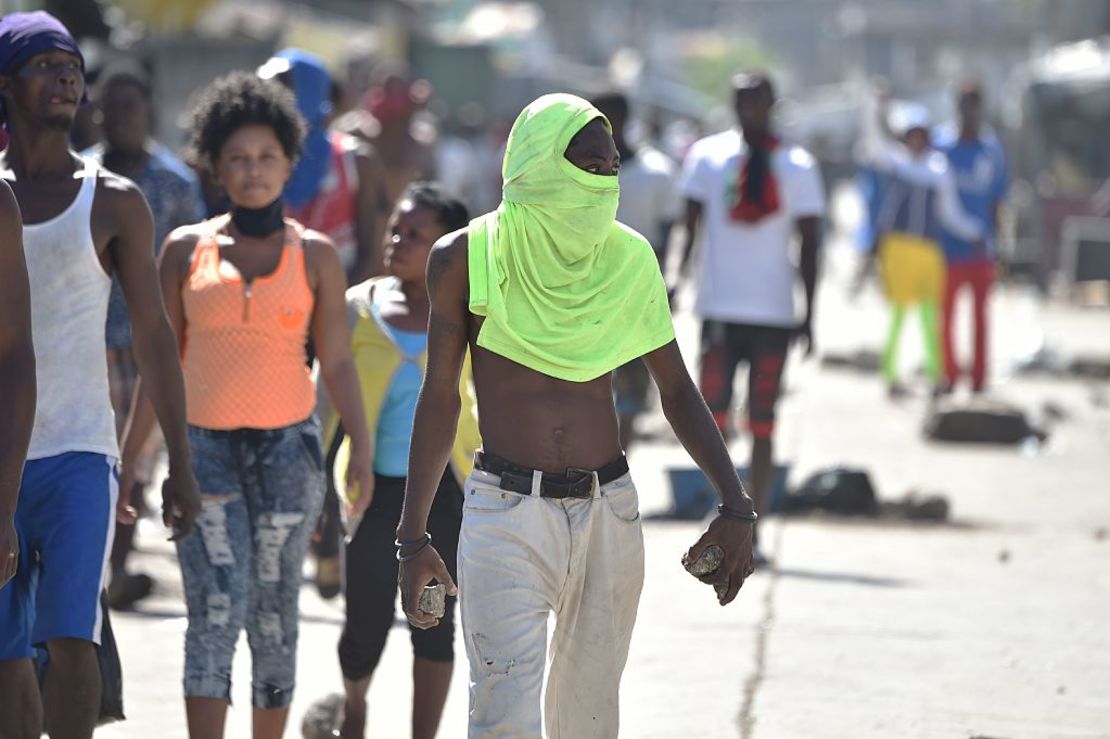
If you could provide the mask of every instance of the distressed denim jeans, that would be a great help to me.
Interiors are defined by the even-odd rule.
[[[629,474],[599,488],[596,477],[591,499],[552,499],[501,490],[498,476],[475,469],[464,486],[464,513],[458,551],[458,567],[461,615],[470,670],[470,739],[541,737],[552,739],[613,739],[619,731],[619,682],[626,662],[644,576],[644,551],[637,493]],[[549,667],[541,721],[541,696],[547,659]],[[548,616],[555,615],[555,628],[548,647]]]
[[[194,472],[201,491],[202,507],[192,533],[177,544],[188,612],[185,648],[184,696],[230,700],[232,659],[239,634],[245,626],[252,657],[252,705],[270,710],[289,706],[294,688],[299,614],[298,602],[303,560],[323,499],[324,483],[319,424],[314,417],[298,424],[274,430],[245,429],[220,431],[189,427]]]

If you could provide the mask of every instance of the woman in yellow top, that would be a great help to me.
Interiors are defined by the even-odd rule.
[[[429,183],[415,183],[404,192],[388,223],[384,252],[386,276],[369,280],[347,290],[348,319],[352,330],[351,346],[361,385],[365,414],[373,441],[374,489],[347,490],[346,497],[354,518],[364,510],[361,520],[354,520],[346,554],[346,622],[338,648],[346,692],[342,737],[363,736],[366,719],[366,692],[393,622],[398,573],[394,542],[404,496],[413,419],[426,361],[429,300],[425,284],[426,267],[433,244],[444,234],[468,226],[467,209]],[[436,735],[453,670],[454,600],[451,596],[439,625],[429,630],[412,629],[414,694],[412,736],[418,738]],[[462,373],[463,406],[450,465],[441,480],[427,525],[454,578],[455,555],[461,522],[462,482],[470,472],[474,451],[480,446],[474,398],[468,372]],[[337,455],[336,472],[344,472],[349,455],[344,445]],[[334,438],[333,421],[326,436]]]

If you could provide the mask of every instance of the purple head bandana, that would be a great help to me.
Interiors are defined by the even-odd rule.
[[[0,18],[0,74],[13,74],[36,55],[49,51],[57,50],[74,54],[80,61],[83,70],[85,65],[84,58],[71,34],[59,20],[44,10],[26,13],[11,13]],[[3,104],[0,100],[0,120],[4,119]],[[82,104],[87,103],[87,92],[82,98]]]

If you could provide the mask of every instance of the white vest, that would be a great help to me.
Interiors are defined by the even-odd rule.
[[[70,452],[94,452],[117,458],[119,454],[109,390],[105,344],[105,322],[111,283],[100,264],[91,232],[91,216],[97,181],[96,165],[85,159],[84,178],[76,198],[62,213],[44,222],[23,227],[23,240],[30,283],[32,328],[36,361],[37,403],[28,459],[38,459]]]

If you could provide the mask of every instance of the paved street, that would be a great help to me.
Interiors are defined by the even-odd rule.
[[[1049,402],[1063,415],[1041,447],[979,448],[926,443],[920,429],[927,404],[923,394],[896,406],[887,401],[877,376],[820,368],[816,360],[793,362],[781,411],[779,456],[796,483],[816,469],[841,464],[868,468],[882,498],[895,499],[914,489],[949,496],[954,521],[936,525],[807,517],[769,520],[762,533],[775,566],[756,573],[730,608],[717,607],[711,590],[684,574],[678,558],[699,532],[693,523],[646,521],[647,580],[622,693],[622,735],[629,737],[754,737],[758,739],[897,737],[1110,737],[1110,487],[1110,386],[1070,379],[1014,376],[1009,368],[1043,338],[1064,357],[1094,353],[1110,358],[1110,312],[1040,304],[1016,287],[996,295],[992,344],[997,396],[1017,403],[1037,417]],[[157,576],[158,592],[133,613],[113,614],[122,652],[128,722],[98,731],[100,737],[185,737],[180,687],[184,612],[172,549],[148,533],[134,567]],[[846,291],[853,256],[842,246],[830,253],[817,330],[821,353],[879,346],[887,315],[873,290],[850,301]],[[307,704],[341,687],[335,648],[343,616],[340,601],[322,602],[310,586],[303,590],[299,681],[289,736],[296,736]],[[371,738],[407,737],[411,652],[404,628],[397,624],[371,690]],[[654,435],[631,454],[645,514],[668,504],[667,466],[690,464],[658,416],[645,424]],[[249,737],[249,660],[244,639],[238,653],[229,737]],[[441,737],[465,736],[466,680],[461,638],[458,663]],[[686,314],[678,321],[686,357],[695,357],[696,327]],[[912,369],[916,335],[902,339]],[[738,462],[747,457],[742,440],[734,448]]]

